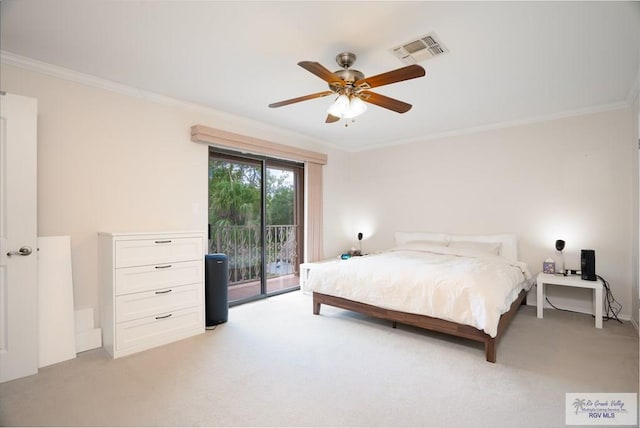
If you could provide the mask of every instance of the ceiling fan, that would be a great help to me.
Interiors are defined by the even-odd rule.
[[[270,104],[269,108],[277,108],[295,103],[335,94],[338,95],[334,103],[330,106],[325,123],[331,123],[336,122],[343,118],[349,119],[363,113],[366,109],[366,102],[400,113],[404,113],[410,110],[412,105],[399,100],[372,92],[368,89],[425,76],[424,68],[415,64],[370,77],[366,78],[362,72],[350,68],[356,60],[356,55],[349,52],[344,52],[336,55],[336,61],[343,69],[332,72],[317,62],[307,61],[298,62],[298,65],[327,82],[330,90],[307,95]]]

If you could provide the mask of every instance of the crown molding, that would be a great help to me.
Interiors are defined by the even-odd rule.
[[[134,97],[141,98],[150,99],[166,103],[171,101],[170,98],[147,92],[125,85],[73,70],[22,56],[6,51],[0,51],[0,62],[9,65],[18,67],[50,76],[118,93]]]
[[[193,110],[207,114],[212,114],[220,117],[222,121],[247,123],[253,130],[258,132],[262,131],[272,133],[286,135],[294,140],[308,142],[309,146],[321,145],[338,149],[334,144],[328,142],[315,139],[305,135],[240,116],[229,113],[196,103],[185,101],[155,93],[76,71],[12,53],[7,51],[0,50],[0,63],[21,68],[83,85],[121,94],[127,96],[150,101],[162,105]]]
[[[7,51],[0,50],[0,63],[14,66],[58,78],[145,100],[164,105],[184,108],[225,117],[232,121],[241,121],[251,125],[255,129],[267,132],[284,133],[294,138],[314,144],[318,144],[344,152],[355,153],[370,150],[409,144],[437,139],[464,135],[572,117],[625,108],[633,104],[639,95],[640,72],[627,94],[626,99],[619,102],[545,115],[467,128],[463,128],[411,138],[353,148],[340,147],[334,143],[315,139],[306,135],[275,127],[274,126],[198,104],[173,98],[104,79],[98,77],[15,54]]]
[[[227,113],[194,103],[180,100],[155,93],[94,76],[19,55],[6,51],[0,51],[0,62],[9,65],[14,66],[76,83],[101,89],[121,94],[128,96],[147,100],[164,105],[185,107],[198,110],[233,116]]]
[[[568,111],[547,115],[525,118],[512,121],[508,121],[474,127],[457,129],[429,135],[400,140],[390,143],[365,146],[351,152],[359,152],[369,150],[416,143],[438,139],[465,135],[532,124],[585,115],[626,108],[628,108],[630,104],[624,101],[603,105]]]

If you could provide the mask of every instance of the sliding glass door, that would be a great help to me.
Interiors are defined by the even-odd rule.
[[[267,294],[275,293],[297,287],[299,286],[299,264],[301,259],[302,237],[302,204],[301,187],[302,168],[272,161],[267,163],[266,186],[266,194],[267,198],[266,211],[265,245],[267,268],[266,276]]]
[[[229,303],[235,304],[299,288],[299,266],[302,247],[302,184],[303,170],[301,165],[264,158],[243,156],[215,150],[211,148],[209,159],[209,253],[225,253],[229,260]]]

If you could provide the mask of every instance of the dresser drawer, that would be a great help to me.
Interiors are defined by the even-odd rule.
[[[202,283],[188,285],[157,290],[124,295],[116,297],[116,319],[120,322],[133,320],[159,314],[163,314],[182,309],[201,305],[202,299],[203,287]]]
[[[204,279],[203,272],[203,261],[191,261],[189,262],[182,262],[150,265],[138,267],[120,268],[115,270],[115,293],[117,296],[125,294],[162,289],[195,283],[202,283]]]
[[[141,350],[167,343],[199,333],[204,331],[203,308],[199,306],[195,307],[130,321],[118,323],[116,327],[116,355],[121,356]]]
[[[175,262],[191,260],[198,260],[204,257],[203,239],[199,238],[160,238],[154,239],[122,240],[115,243],[115,268],[158,264],[168,262]]]

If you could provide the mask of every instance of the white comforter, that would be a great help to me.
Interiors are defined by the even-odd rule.
[[[317,292],[344,298],[388,309],[430,316],[472,326],[484,331],[492,337],[496,336],[500,315],[507,311],[521,290],[527,287],[531,276],[525,264],[467,249],[419,245],[407,245],[386,252],[329,263],[319,264],[310,271],[307,284],[310,289]]]

